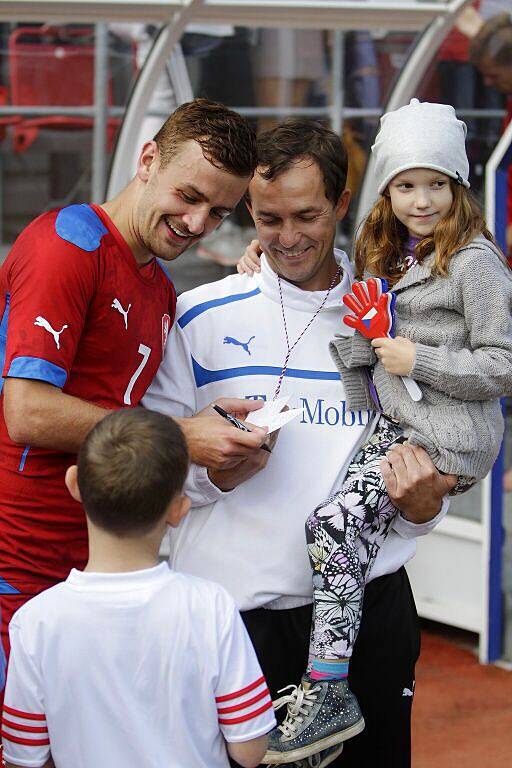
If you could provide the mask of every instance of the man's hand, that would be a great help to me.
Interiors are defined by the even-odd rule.
[[[457,477],[453,475],[443,475],[439,473],[426,452],[420,446],[407,444],[395,444],[388,452],[385,459],[381,459],[380,468],[389,496],[394,505],[399,509],[403,517],[413,523],[418,524],[429,522],[438,514],[441,508],[443,497],[456,485]]]
[[[415,343],[403,337],[398,336],[394,338],[381,338],[373,339],[371,343],[375,350],[377,356],[383,364],[386,371],[391,374],[401,376],[409,376],[414,365],[416,353],[416,347]]]
[[[212,483],[217,486],[220,490],[229,491],[246,481],[263,469],[272,455],[270,453],[260,448],[255,450],[248,456],[240,461],[232,468],[218,470],[208,469],[208,475]],[[266,444],[272,451],[277,440],[279,430],[275,430],[266,440]]]
[[[211,404],[193,417],[184,419],[176,419],[185,434],[190,456],[192,462],[216,470],[231,469],[256,451],[268,455],[267,451],[258,451],[267,438],[267,430],[254,426],[250,426],[251,432],[246,432],[236,428],[214,411]],[[244,421],[250,412],[263,407],[263,401],[222,398],[214,402],[220,406],[229,413]]]

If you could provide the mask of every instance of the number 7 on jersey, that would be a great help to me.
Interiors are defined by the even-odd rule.
[[[131,394],[135,384],[142,372],[149,359],[151,352],[151,348],[141,343],[138,349],[138,353],[142,355],[142,360],[130,380],[124,395],[124,404],[131,405]]]

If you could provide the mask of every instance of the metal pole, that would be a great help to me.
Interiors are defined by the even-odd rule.
[[[421,29],[434,18],[452,8],[456,0],[344,0],[265,0],[207,0],[204,10],[194,15],[199,23],[224,24],[251,27],[289,27],[293,16],[293,27],[300,29],[327,29],[342,28],[348,30],[373,29],[377,28],[406,30]],[[42,17],[48,23],[57,24],[63,21],[90,24],[92,19],[110,19],[117,21],[133,21],[165,25],[173,13],[180,12],[188,0],[151,0],[144,2],[137,0],[61,0],[0,0],[0,13],[2,20],[9,21],[40,22]]]
[[[94,82],[94,111],[95,117],[93,133],[92,162],[91,198],[92,202],[99,203],[103,202],[105,198],[107,159],[108,88],[108,28],[106,22],[101,22],[95,25],[95,59]]]
[[[176,44],[172,51],[166,64],[166,67],[170,82],[173,88],[177,104],[180,105],[193,99],[194,95],[182,49],[180,44]]]
[[[344,96],[344,55],[345,41],[343,32],[336,30],[333,34],[332,63],[332,74],[331,78],[332,90],[331,125],[333,130],[341,136],[343,124]]]
[[[332,117],[333,113],[332,105],[327,106],[309,107],[255,107],[235,106],[229,107],[240,114],[248,117],[287,116],[309,116],[317,119],[326,115]],[[0,110],[0,117],[7,116],[40,116],[61,115],[75,116],[94,117],[95,113],[94,105],[82,107],[56,106],[17,106],[1,105]],[[468,118],[475,120],[486,119],[504,119],[507,113],[502,109],[456,109],[457,116],[464,119]],[[344,106],[342,97],[341,101],[343,108],[343,119],[366,118],[379,118],[382,114],[382,108],[371,108],[349,107]],[[107,111],[109,117],[123,117],[126,110],[123,106],[108,106]],[[169,114],[168,110],[149,107],[145,114],[150,116],[165,117]],[[188,96],[183,100],[190,100],[193,96]],[[186,83],[183,83],[183,88],[188,87]]]
[[[180,12],[175,14],[167,26],[162,29],[155,42],[140,73],[128,104],[125,116],[117,141],[111,169],[107,195],[108,200],[120,191],[129,181],[132,175],[130,171],[130,160],[132,159],[141,121],[146,113],[158,77],[167,60],[193,14],[202,8],[205,0],[186,0]]]

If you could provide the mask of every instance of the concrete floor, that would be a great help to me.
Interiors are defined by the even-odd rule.
[[[474,645],[474,636],[429,624],[422,635],[422,652],[417,670],[415,698],[413,710],[413,768],[512,768],[512,672],[493,666],[479,666]]]

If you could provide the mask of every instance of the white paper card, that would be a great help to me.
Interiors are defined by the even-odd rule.
[[[279,429],[289,422],[296,418],[300,415],[302,415],[302,409],[297,408],[295,409],[290,409],[279,414],[274,418],[272,422],[269,426],[269,433]]]
[[[288,404],[289,396],[285,396],[274,401],[267,402],[262,408],[249,414],[246,420],[246,422],[255,426],[268,427],[268,432],[270,433],[280,428],[298,416],[302,414],[302,409],[297,408],[285,411],[282,410]]]

